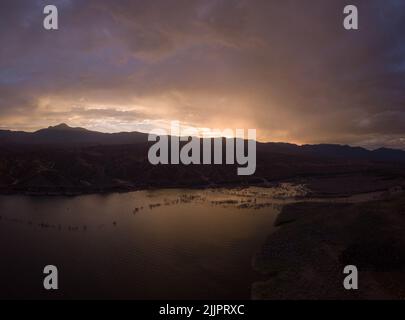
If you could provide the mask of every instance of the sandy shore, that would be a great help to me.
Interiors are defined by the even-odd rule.
[[[252,288],[252,299],[405,299],[405,194],[399,190],[393,189],[378,200],[359,203],[313,202],[297,203],[285,206],[275,223],[280,228],[269,236],[265,244],[254,260],[254,268],[263,274],[268,280],[255,283]],[[343,270],[345,265],[356,265],[359,271],[359,291],[346,291],[343,286],[344,275]]]

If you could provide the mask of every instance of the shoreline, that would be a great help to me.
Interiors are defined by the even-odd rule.
[[[129,193],[131,192],[142,191],[172,189],[180,189],[199,190],[214,189],[227,188],[232,189],[253,187],[257,187],[270,188],[275,186],[280,182],[275,182],[271,185],[265,184],[226,184],[228,183],[221,184],[199,185],[174,185],[170,186],[166,185],[162,186],[149,186],[127,187],[112,187],[101,189],[97,189],[77,191],[39,191],[17,190],[9,190],[5,191],[0,189],[0,196],[15,195],[21,195],[38,197],[55,196],[62,196],[73,197],[87,195],[101,195],[121,193]]]
[[[86,195],[101,195],[119,193],[124,193],[147,190],[168,189],[204,189],[230,188],[234,189],[239,188],[257,187],[268,188],[274,187],[284,183],[290,183],[307,187],[308,193],[302,199],[320,198],[324,199],[335,198],[345,198],[355,195],[364,194],[374,192],[383,192],[392,188],[399,187],[405,190],[405,178],[399,177],[387,179],[386,177],[367,176],[347,174],[340,174],[327,177],[315,175],[304,177],[298,176],[271,180],[267,180],[263,178],[258,178],[251,181],[210,182],[202,184],[185,183],[175,184],[148,185],[144,184],[134,185],[124,185],[92,187],[62,187],[64,186],[40,187],[14,188],[11,186],[0,186],[0,195],[22,195],[38,197],[47,196],[63,196],[72,197]]]
[[[58,191],[54,189],[43,191],[34,191],[23,189],[19,190],[6,188],[0,188],[0,195],[17,195],[36,196],[40,197],[45,196],[70,196],[93,195],[100,195],[120,193],[126,193],[138,191],[143,191],[165,189],[184,189],[195,190],[218,189],[223,188],[236,189],[240,189],[252,187],[271,188],[283,183],[287,182],[295,184],[301,184],[293,179],[279,180],[253,183],[251,182],[242,183],[226,182],[222,182],[206,184],[179,184],[155,186],[153,185],[125,186],[99,188],[76,190],[65,188],[68,190]],[[60,189],[65,189],[61,187]]]

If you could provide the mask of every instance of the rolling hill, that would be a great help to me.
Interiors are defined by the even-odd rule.
[[[147,156],[151,143],[147,141],[147,134],[135,132],[109,133],[102,133],[79,128],[73,128],[63,124],[30,133],[0,130],[0,193],[65,194],[75,194],[99,192],[123,191],[146,188],[211,186],[231,185],[236,186],[259,184],[265,184],[287,179],[301,179],[311,177],[333,177],[345,175],[368,176],[381,180],[405,178],[405,152],[400,150],[386,149],[368,150],[363,148],[338,145],[298,145],[282,143],[257,143],[257,169],[253,176],[236,176],[236,165],[150,165]]]

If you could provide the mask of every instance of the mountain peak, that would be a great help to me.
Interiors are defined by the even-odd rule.
[[[87,131],[86,129],[78,127],[72,127],[66,124],[66,123],[62,123],[54,126],[50,126],[45,130],[61,130],[78,131]]]
[[[60,123],[60,124],[53,126],[49,126],[48,129],[70,129],[72,128],[65,123]]]

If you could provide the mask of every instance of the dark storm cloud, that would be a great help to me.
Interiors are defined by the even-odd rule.
[[[259,137],[264,140],[280,140],[306,143],[329,142],[360,144],[372,147],[384,145],[404,147],[405,55],[405,3],[401,1],[349,1],[358,6],[360,15],[360,31],[346,31],[342,26],[345,1],[202,0],[151,1],[121,0],[52,0],[58,7],[60,31],[48,32],[42,28],[42,7],[50,1],[2,1],[0,7],[0,122],[3,127],[33,129],[54,121],[93,126],[96,120],[100,129],[105,121],[105,130],[119,130],[121,124],[127,128],[144,120],[180,120],[199,127],[243,127],[257,128]]]

